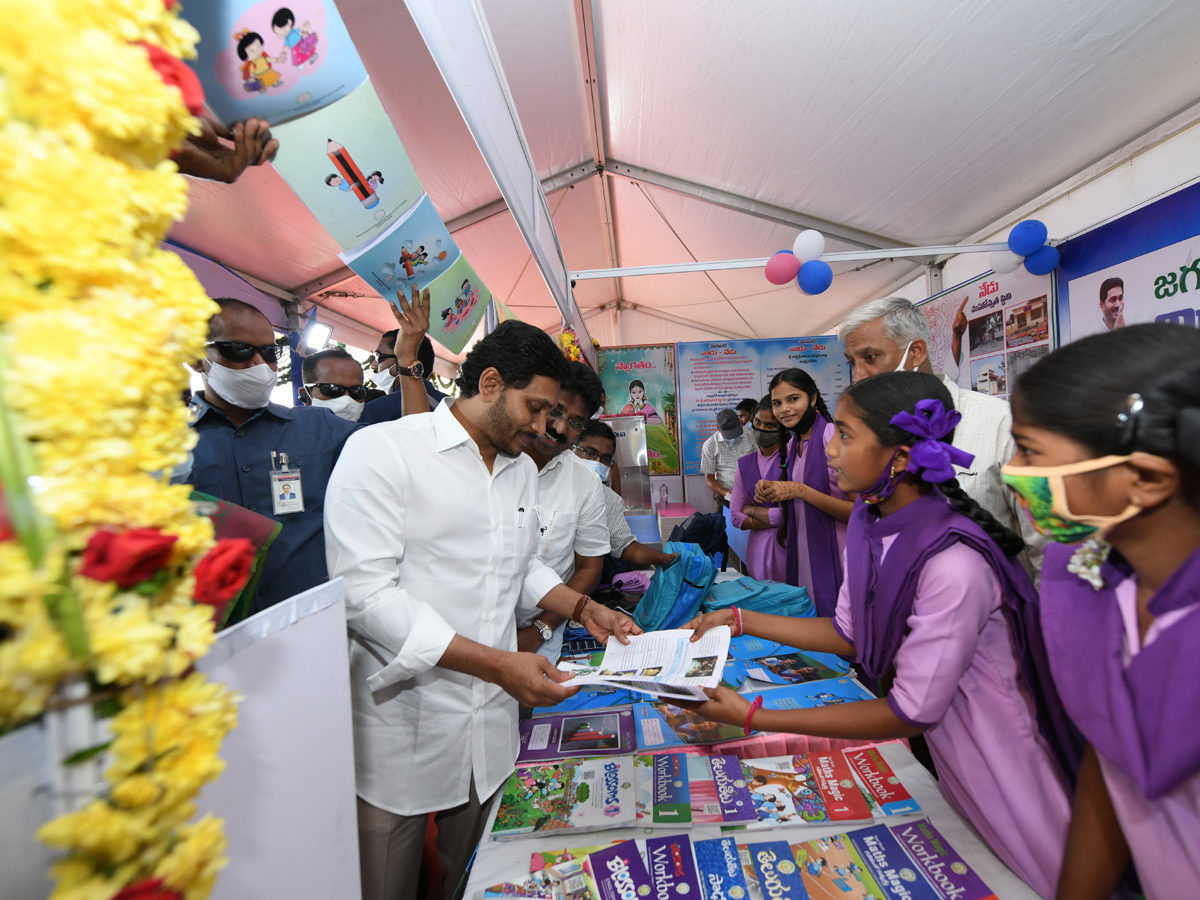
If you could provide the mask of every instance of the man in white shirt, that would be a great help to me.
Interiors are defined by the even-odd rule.
[[[740,402],[735,410],[722,410],[716,415],[717,430],[702,444],[700,470],[705,476],[705,481],[718,503],[725,505],[733,489],[739,458],[757,450],[751,434],[744,430],[758,402],[746,399]]]
[[[892,297],[873,301],[857,309],[843,322],[839,332],[855,382],[874,374],[900,369],[938,374],[963,418],[955,432],[953,445],[975,456],[972,465],[965,469],[958,467],[958,480],[964,491],[1009,529],[1021,535],[1027,545],[1023,559],[1033,578],[1038,579],[1046,540],[1035,531],[1000,478],[1000,469],[1013,455],[1015,446],[1011,433],[1011,410],[1007,401],[962,388],[946,375],[933,372],[928,351],[930,335],[927,321],[921,311],[905,298]]]
[[[534,554],[538,538],[536,466],[521,452],[544,432],[549,412],[558,406],[559,382],[566,374],[565,360],[547,334],[527,324],[510,320],[475,345],[463,362],[459,398],[430,413],[377,424],[350,437],[329,482],[324,523],[330,576],[345,578],[363,897],[372,900],[414,897],[428,813],[437,812],[439,857],[449,894],[454,890],[481,835],[487,802],[511,772],[518,748],[517,705],[551,706],[574,692],[557,683],[566,677],[541,656],[516,652],[514,612],[519,600],[581,621],[599,639],[638,631],[632,622],[566,587]]]
[[[538,469],[538,558],[557,573],[567,586],[585,595],[599,582],[604,558],[610,551],[602,484],[594,473],[569,451],[602,401],[600,380],[583,362],[567,362],[568,373],[561,383],[558,406],[553,410],[545,431],[524,450]],[[519,650],[537,652],[555,663],[560,655],[565,618],[521,604],[517,610]]]

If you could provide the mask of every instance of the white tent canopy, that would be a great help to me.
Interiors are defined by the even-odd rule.
[[[1024,0],[847,0],[838,4],[781,0],[480,0],[570,270],[768,256],[790,245],[799,229],[815,226],[827,236],[827,251],[965,242],[1006,230],[1032,202],[1107,160],[1109,168],[1200,120],[1200,5],[1182,0],[1097,0],[1091,3]],[[408,10],[400,2],[341,0],[337,3],[382,101],[438,211],[493,294],[525,320],[554,332],[561,316]],[[604,344],[825,333],[862,301],[884,295],[922,275],[923,260],[834,263],[835,283],[818,298],[767,283],[760,268],[579,281],[573,293],[592,335]],[[336,244],[272,168],[249,169],[235,186],[193,181],[188,215],[171,239],[287,295],[321,306],[318,315],[356,337],[395,326],[379,296],[338,261]],[[1122,211],[1117,198],[1104,216]]]

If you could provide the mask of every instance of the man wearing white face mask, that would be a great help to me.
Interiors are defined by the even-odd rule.
[[[350,422],[358,422],[362,415],[365,403],[366,389],[363,383],[363,371],[361,365],[347,352],[340,348],[332,348],[312,354],[304,359],[302,366],[304,390],[312,407],[328,409],[336,415]]]
[[[869,302],[851,313],[841,325],[839,334],[854,382],[882,372],[898,370],[938,374],[963,418],[954,433],[953,445],[973,455],[975,459],[969,468],[955,467],[962,489],[1002,524],[1023,537],[1027,546],[1022,558],[1034,579],[1038,577],[1046,539],[1036,532],[1001,480],[1000,469],[1012,457],[1015,447],[1011,433],[1012,416],[1009,404],[1002,399],[963,389],[945,374],[934,373],[929,354],[930,336],[928,323],[923,313],[905,298],[891,297]]]
[[[193,398],[193,426],[198,436],[192,471],[186,480],[193,488],[272,518],[283,526],[269,550],[248,613],[252,614],[327,580],[323,527],[323,508],[326,485],[341,448],[356,426],[326,409],[289,408],[269,402],[276,381],[279,350],[271,324],[255,307],[233,298],[216,299],[222,309],[210,322],[206,356],[192,367],[202,374],[206,387]]]

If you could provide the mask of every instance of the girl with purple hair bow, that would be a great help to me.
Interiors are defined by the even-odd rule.
[[[889,686],[880,699],[815,709],[755,711],[740,695],[720,687],[697,710],[715,721],[741,725],[749,718],[756,729],[846,739],[878,740],[924,735],[935,763],[942,793],[985,837],[995,852],[1042,896],[1051,898],[1062,862],[1070,812],[1068,786],[1077,761],[1078,745],[1054,696],[1041,641],[1035,590],[1017,556],[1024,544],[966,495],[956,482],[954,465],[967,466],[973,458],[951,444],[960,415],[938,377],[921,373],[897,372],[878,375],[854,384],[840,398],[833,417],[834,433],[825,448],[842,491],[857,495],[848,527],[843,581],[833,617],[796,619],[739,610],[742,632],[808,649],[856,658],[866,675]],[[698,636],[714,625],[729,624],[738,613],[711,612],[689,623]]]

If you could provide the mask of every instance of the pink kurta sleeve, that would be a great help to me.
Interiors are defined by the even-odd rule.
[[[981,634],[990,616],[1002,603],[1001,590],[995,575],[979,553],[958,542],[930,559],[919,576],[916,599],[907,623],[908,632],[895,657],[896,676],[888,698],[889,705],[900,719],[915,727],[928,727],[939,722],[949,707],[963,674],[972,663]]]
[[[843,639],[853,644],[853,623],[847,582],[844,578],[839,591],[833,624],[835,629]],[[843,549],[842,556],[842,565],[844,571],[846,566],[846,553]]]
[[[730,517],[735,527],[741,529],[747,518],[743,512],[744,507],[750,503],[743,482],[741,468],[739,467],[736,472],[734,484],[729,504]]]

